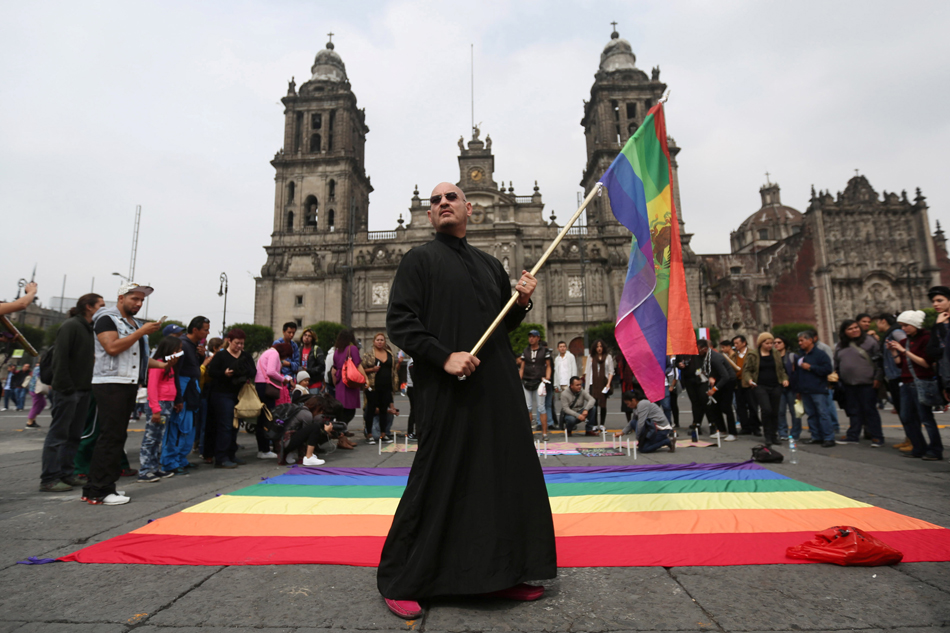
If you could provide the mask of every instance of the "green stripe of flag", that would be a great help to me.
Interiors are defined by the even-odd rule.
[[[650,114],[644,121],[633,137],[628,140],[621,153],[625,156],[636,174],[643,181],[645,200],[648,202],[657,197],[669,184],[669,166],[656,133],[654,115]]]
[[[589,482],[554,484],[546,485],[550,497],[597,495],[662,494],[690,493],[818,491],[822,489],[792,479],[770,479],[766,480],[693,480],[649,482]],[[310,486],[278,484],[258,484],[228,494],[241,496],[336,498],[400,498],[404,490],[402,486]]]

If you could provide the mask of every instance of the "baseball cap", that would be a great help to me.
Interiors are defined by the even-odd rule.
[[[128,281],[119,286],[118,296],[124,296],[134,291],[143,293],[144,296],[149,296],[154,290],[152,287],[138,284],[139,283]]]
[[[179,334],[185,330],[176,324],[169,324],[163,328],[162,333],[165,336],[175,335]]]
[[[529,335],[532,336],[540,336],[540,334],[539,330],[535,329],[533,329],[529,331]]]

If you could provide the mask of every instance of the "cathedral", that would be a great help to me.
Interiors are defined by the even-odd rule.
[[[284,148],[275,155],[276,185],[273,230],[265,264],[256,280],[255,322],[277,329],[289,320],[304,326],[323,320],[349,324],[363,341],[384,330],[390,285],[402,256],[413,247],[432,240],[434,233],[426,215],[430,201],[415,188],[408,206],[408,221],[401,217],[393,231],[368,231],[369,195],[373,188],[364,168],[364,150],[369,129],[347,77],[345,65],[332,42],[316,55],[310,79],[297,88],[292,80],[282,101],[285,107]],[[605,198],[596,198],[588,208],[586,225],[574,227],[538,275],[539,283],[529,321],[544,324],[549,342],[570,341],[572,349],[582,352],[584,327],[615,319],[629,255],[630,233],[612,217]],[[553,216],[545,218],[543,196],[536,182],[532,192],[519,192],[496,181],[492,139],[476,127],[469,138],[458,138],[459,186],[474,207],[468,230],[469,242],[499,259],[515,284],[522,268],[530,270],[562,228]],[[666,89],[655,67],[649,74],[638,68],[630,43],[614,32],[604,48],[581,123],[585,130],[587,159],[581,183],[587,194]],[[698,267],[687,270],[698,288]],[[679,189],[674,194],[679,207]]]
[[[905,192],[878,194],[863,175],[855,175],[841,192],[813,191],[804,214],[781,203],[779,185],[768,180],[760,190],[761,206],[730,234],[730,254],[696,255],[684,226],[676,157],[680,149],[670,137],[669,146],[687,286],[694,327],[715,327],[724,338],[741,334],[753,339],[758,332],[786,323],[814,324],[823,340],[834,341],[839,321],[861,312],[893,312],[927,306],[926,288],[950,281],[950,263],[942,230],[931,235],[926,202],[919,189],[912,201]],[[271,162],[276,171],[273,229],[265,263],[256,281],[255,322],[278,330],[285,321],[304,326],[323,320],[349,325],[363,341],[384,330],[390,287],[401,257],[412,247],[431,241],[434,233],[427,219],[428,199],[415,188],[408,207],[408,221],[401,216],[393,231],[368,231],[369,195],[374,189],[363,165],[368,128],[365,111],[359,108],[341,57],[331,41],[316,56],[309,80],[297,87],[292,79],[284,99],[284,145]],[[606,195],[588,205],[586,225],[575,225],[539,274],[530,321],[544,325],[549,343],[568,341],[572,351],[582,356],[584,327],[615,320],[629,256],[631,234],[613,218]],[[468,230],[469,242],[500,260],[514,284],[522,269],[531,269],[561,229],[554,216],[545,218],[543,198],[536,181],[532,192],[519,192],[496,181],[491,137],[474,127],[469,138],[458,138],[459,185],[474,207]],[[580,183],[587,195],[666,89],[657,66],[649,74],[637,67],[632,47],[615,29],[601,54],[581,120],[586,140],[586,158]]]

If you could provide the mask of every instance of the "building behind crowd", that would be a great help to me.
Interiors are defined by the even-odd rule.
[[[729,255],[697,255],[692,251],[680,200],[676,142],[669,138],[686,280],[694,326],[716,326],[724,336],[753,335],[778,323],[814,323],[825,340],[832,340],[838,321],[861,312],[893,312],[924,305],[928,286],[950,280],[950,265],[942,232],[931,235],[924,196],[875,192],[864,176],[855,176],[837,196],[814,190],[805,213],[781,204],[779,184],[768,182],[760,190],[763,205],[731,233]],[[348,79],[343,61],[331,41],[316,56],[309,79],[298,88],[292,79],[283,100],[285,121],[282,147],[271,162],[276,171],[273,228],[266,261],[256,282],[255,322],[277,329],[290,320],[301,326],[324,320],[349,324],[363,340],[384,329],[390,287],[400,259],[411,248],[431,240],[434,232],[426,217],[429,201],[415,186],[404,220],[402,213],[393,231],[369,231],[369,195],[374,189],[363,165],[369,127]],[[544,324],[549,341],[569,340],[573,351],[583,353],[583,327],[615,319],[629,255],[630,233],[614,219],[605,194],[588,207],[586,224],[574,227],[541,271],[529,321]],[[500,259],[513,285],[524,268],[530,270],[560,231],[556,216],[545,217],[542,193],[536,180],[531,192],[516,192],[511,180],[498,182],[491,137],[474,127],[469,139],[458,138],[459,185],[473,206],[468,235],[470,243]],[[615,30],[603,50],[581,121],[586,139],[586,160],[580,184],[587,194],[666,89],[657,66],[648,74],[637,67],[632,47]],[[432,181],[432,175],[420,174],[420,182]]]

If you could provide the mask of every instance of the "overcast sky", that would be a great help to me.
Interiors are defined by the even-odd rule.
[[[415,183],[426,193],[440,180],[458,180],[456,140],[470,129],[469,54],[475,44],[475,119],[493,139],[497,181],[512,181],[519,195],[528,195],[537,179],[549,215],[552,207],[562,221],[573,211],[586,158],[580,118],[614,19],[644,71],[658,65],[673,94],[667,106],[668,131],[682,148],[679,158],[683,216],[698,253],[728,252],[728,233],[757,208],[766,170],[782,186],[782,202],[804,212],[811,185],[836,192],[860,169],[879,193],[921,187],[930,204],[930,222],[948,220],[950,181],[945,172],[950,144],[950,3],[836,2],[548,2],[488,1],[278,2],[4,2],[0,8],[0,199],[4,242],[0,298],[13,299],[18,278],[29,276],[35,262],[42,303],[60,294],[64,274],[69,298],[94,290],[111,298],[129,266],[135,204],[143,207],[136,280],[156,286],[148,314],[184,320],[203,312],[219,329],[223,302],[217,295],[221,271],[229,275],[228,322],[253,320],[254,276],[260,273],[273,221],[274,171],[269,162],[283,142],[282,98],[292,75],[301,85],[330,31],[369,127],[365,164],[375,189],[370,198],[370,230],[390,230],[407,210]]]

